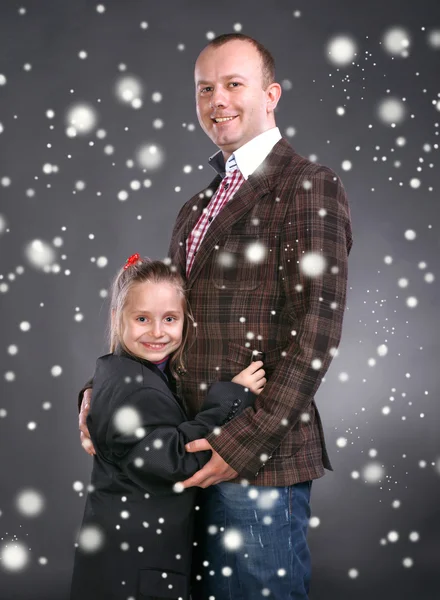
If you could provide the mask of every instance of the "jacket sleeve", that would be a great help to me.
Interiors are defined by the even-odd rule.
[[[285,346],[283,355],[263,391],[257,398],[254,409],[248,409],[240,416],[224,426],[219,436],[209,435],[208,439],[212,446],[228,464],[244,477],[253,478],[280,444],[289,429],[295,426],[302,415],[306,414],[339,344],[346,301],[347,269],[347,258],[352,243],[348,202],[341,182],[329,168],[321,167],[298,189],[292,192],[280,241],[280,270],[286,299],[290,342]],[[301,260],[307,254],[317,270],[324,263],[324,269],[315,275],[307,273]]]
[[[231,382],[218,382],[211,386],[201,410],[193,421],[184,421],[184,414],[171,394],[167,394],[155,388],[144,388],[138,389],[120,403],[111,418],[106,435],[107,445],[111,452],[111,458],[131,480],[151,493],[169,493],[174,483],[187,479],[203,466],[210,458],[211,452],[186,453],[185,446],[187,442],[204,437],[253,401],[254,395],[242,386]],[[124,419],[132,422],[133,426],[124,432]]]

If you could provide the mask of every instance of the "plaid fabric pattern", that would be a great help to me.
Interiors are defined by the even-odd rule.
[[[238,169],[234,158],[233,161],[228,161],[230,169],[226,171],[225,176],[216,191],[206,209],[201,215],[186,241],[186,252],[187,256],[186,263],[186,276],[188,277],[194,262],[195,256],[204,238],[209,227],[212,222],[228,201],[232,198],[243,182],[244,178]]]
[[[347,260],[352,244],[349,206],[342,182],[329,168],[313,163],[298,155],[283,138],[275,146],[257,170],[245,181],[232,199],[226,204],[208,229],[196,255],[188,278],[189,300],[197,323],[195,340],[187,349],[187,374],[180,379],[180,392],[195,412],[200,407],[209,385],[215,381],[228,381],[251,362],[253,350],[265,352],[265,368],[269,382],[252,407],[223,426],[219,435],[210,435],[208,439],[213,447],[238,473],[254,485],[285,486],[323,476],[325,468],[331,469],[320,418],[314,398],[340,340],[346,298]],[[204,192],[195,196],[183,206],[178,216],[172,236],[169,254],[174,264],[184,273],[186,262],[186,240],[222,180],[219,175]],[[302,268],[302,258],[310,253],[323,258],[324,268],[320,276],[308,276]]]

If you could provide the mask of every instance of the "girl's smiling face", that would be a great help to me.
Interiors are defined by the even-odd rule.
[[[181,293],[174,285],[167,283],[156,283],[148,281],[133,284],[128,292],[126,302],[122,314],[120,334],[120,338],[128,351],[134,355],[153,362],[160,362],[179,348],[182,341],[182,337],[184,321],[183,298]]]

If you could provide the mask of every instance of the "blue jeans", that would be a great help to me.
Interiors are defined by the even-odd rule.
[[[226,482],[201,490],[198,502],[200,509],[197,513],[196,530],[197,544],[194,555],[192,600],[255,600],[266,597],[276,600],[307,600],[311,573],[310,554],[306,538],[310,513],[310,494],[312,481],[285,487],[244,486]]]

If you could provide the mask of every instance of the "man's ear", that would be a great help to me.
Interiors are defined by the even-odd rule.
[[[268,86],[266,90],[267,100],[267,113],[274,112],[276,108],[282,93],[282,89],[280,84],[274,82]]]

